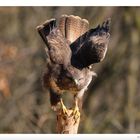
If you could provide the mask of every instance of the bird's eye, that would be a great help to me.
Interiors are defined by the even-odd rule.
[[[68,73],[67,72],[66,76],[69,80],[73,81],[73,77]]]
[[[80,78],[78,81],[82,80],[84,78]]]

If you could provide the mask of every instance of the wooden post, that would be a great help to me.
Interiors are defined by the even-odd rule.
[[[64,114],[62,110],[60,109],[61,110],[57,111],[57,133],[64,134],[77,134],[80,120],[80,117],[76,118],[75,117],[74,113],[73,115],[73,110],[71,109],[67,109],[67,114]]]

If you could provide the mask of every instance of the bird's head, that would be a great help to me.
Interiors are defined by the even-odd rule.
[[[78,90],[78,88],[83,81],[84,83],[84,77],[82,72],[74,67],[70,66],[68,66],[66,72],[65,70],[65,75],[67,79],[67,82],[68,80],[70,84],[71,82],[71,86],[72,84],[75,88],[76,86]]]
[[[76,68],[71,66],[70,68],[69,66],[67,73],[67,78],[68,76],[75,85],[79,89],[83,88],[88,82],[89,85],[89,81],[91,81],[93,76],[97,76],[95,72],[94,74],[94,72],[89,70],[90,69],[86,69],[80,70]]]

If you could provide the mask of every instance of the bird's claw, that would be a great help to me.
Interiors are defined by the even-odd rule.
[[[80,112],[78,106],[77,106],[73,109],[73,113],[72,113],[76,122],[77,122],[77,121],[80,117]]]
[[[68,115],[68,113],[67,109],[62,100],[61,98],[61,102],[62,112],[64,115]]]
[[[62,113],[65,115],[69,114],[68,113],[66,106],[62,105]]]

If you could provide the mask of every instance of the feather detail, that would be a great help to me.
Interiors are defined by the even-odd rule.
[[[89,26],[89,24],[87,20],[86,19],[82,19],[78,16],[74,16],[72,15],[68,16],[66,15],[62,15],[59,21],[59,25],[58,25],[60,30],[66,39],[71,43],[73,42],[88,30]]]
[[[67,17],[69,16],[66,15],[62,15],[59,21],[59,25],[58,26],[64,37],[66,36],[65,27],[67,25],[65,25]]]
[[[66,23],[66,36],[67,40],[71,42],[71,43],[75,41],[80,35],[81,30],[80,32],[81,22],[81,18],[76,16],[71,15],[67,18]]]
[[[38,28],[36,28],[42,38],[46,45],[48,45],[48,43],[46,39],[46,35],[47,37],[53,29],[56,28],[56,20],[54,19],[49,19],[51,20],[47,20],[42,24],[38,26],[36,27]]]
[[[108,19],[101,25],[93,29],[89,29],[89,25],[88,21],[77,16],[69,15],[63,15],[60,19],[58,25],[56,25],[56,19],[51,19],[46,21],[41,25],[37,27],[38,32],[46,44],[47,47],[45,49],[49,59],[49,61],[47,64],[47,68],[42,78],[43,86],[50,90],[50,99],[52,107],[56,108],[60,101],[61,95],[69,90],[71,94],[74,93],[75,99],[78,99],[78,103],[79,107],[82,106],[82,102],[83,96],[89,85],[92,79],[92,77],[97,76],[96,73],[92,72],[91,68],[91,64],[101,62],[104,58],[106,53],[109,40],[109,35],[110,19]]]
[[[83,35],[86,31],[87,33],[87,31],[89,28],[89,24],[88,20],[84,19],[81,19],[81,29],[80,36]]]
[[[110,19],[107,19],[100,27],[100,25],[93,29],[91,29],[78,38],[75,42],[71,44],[72,53],[73,55],[71,61],[72,59],[72,64],[76,67],[78,65],[79,65],[78,67],[82,68],[87,67],[94,63],[98,63],[102,61],[104,58],[106,54],[110,35],[109,32],[110,23]],[[78,62],[76,63],[75,64],[75,59]],[[76,46],[78,47],[75,47]]]

